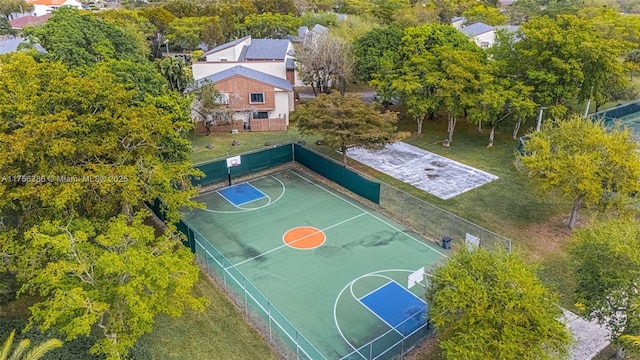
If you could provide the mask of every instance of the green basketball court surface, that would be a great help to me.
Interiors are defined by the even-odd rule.
[[[407,277],[418,269],[433,267],[445,259],[444,250],[416,235],[390,219],[313,180],[309,175],[291,169],[199,195],[195,200],[205,204],[206,208],[186,212],[182,221],[194,231],[195,252],[224,279],[225,288],[231,288],[237,295],[244,298],[244,304],[260,315],[268,326],[269,338],[272,331],[278,334],[300,359],[389,359],[403,352],[429,331],[426,313],[428,306],[424,301],[424,288],[417,285],[408,290]]]

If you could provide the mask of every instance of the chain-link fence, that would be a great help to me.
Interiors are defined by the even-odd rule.
[[[423,325],[411,332],[405,335],[400,335],[406,333],[405,328],[408,322],[414,321],[414,318],[409,318],[402,323],[371,341],[361,346],[339,360],[364,360],[387,359],[400,359],[428,336],[432,334],[433,330],[428,323]]]
[[[192,237],[199,263],[207,272],[225,291],[256,327],[263,333],[265,337],[283,359],[310,359],[319,360],[325,358],[282,314],[278,309],[274,307],[260,291],[246,278],[208,241],[198,232],[187,224],[183,223],[188,230],[186,235]]]
[[[446,237],[455,244],[464,244],[468,246],[478,246],[492,250],[501,249],[511,252],[511,241],[482,227],[406,193],[389,185],[381,183],[380,194],[380,208],[388,214],[412,230],[436,242],[440,242]]]

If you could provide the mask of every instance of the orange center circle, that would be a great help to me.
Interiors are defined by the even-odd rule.
[[[325,233],[315,227],[303,226],[290,229],[285,233],[283,237],[285,244],[293,248],[300,249],[312,249],[318,247],[324,243],[326,239]]]

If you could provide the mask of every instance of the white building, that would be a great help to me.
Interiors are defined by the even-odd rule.
[[[498,26],[494,27],[481,22],[479,22],[472,24],[466,25],[466,19],[463,17],[453,17],[451,25],[453,26],[464,34],[481,48],[486,49],[494,45],[496,41],[496,31],[502,30],[506,30],[507,32],[514,33],[518,31],[518,26]]]

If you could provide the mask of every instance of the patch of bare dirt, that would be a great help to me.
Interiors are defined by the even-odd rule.
[[[438,360],[442,359],[440,354],[440,350],[438,344],[438,340],[437,335],[433,337],[428,337],[423,341],[414,349],[406,355],[405,354],[404,359],[409,360]]]
[[[525,228],[520,230],[524,239],[528,239],[525,250],[532,259],[541,260],[565,251],[565,247],[569,243],[573,231],[567,227],[568,217],[565,213],[551,218],[547,221],[542,223],[533,224]],[[582,228],[590,223],[588,217],[580,217],[577,222],[575,229]]]

